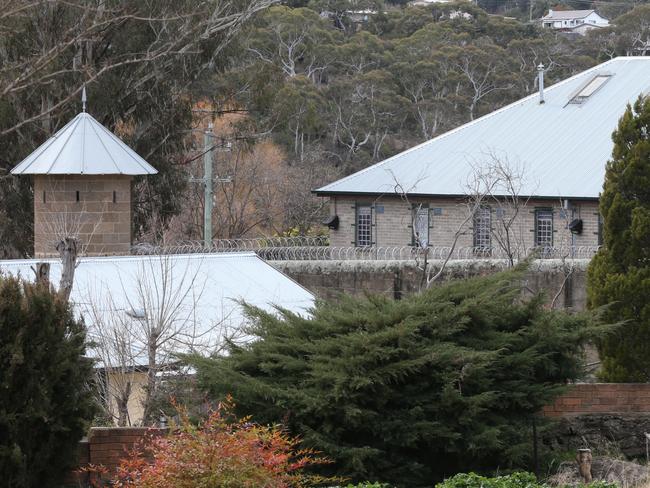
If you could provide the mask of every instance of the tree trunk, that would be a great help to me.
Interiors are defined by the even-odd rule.
[[[117,403],[118,415],[118,426],[123,427],[130,425],[128,407],[128,401],[130,397],[131,391],[131,382],[129,381],[126,385],[125,391],[121,392],[118,398],[116,398]]]
[[[35,269],[36,277],[36,284],[43,285],[49,287],[50,277],[50,264],[48,263],[40,262],[36,264],[36,271]]]
[[[61,277],[59,289],[59,295],[63,300],[68,301],[73,287],[77,256],[77,242],[75,238],[69,237],[65,237],[57,244],[56,248],[60,255],[62,263]]]
[[[151,423],[152,419],[150,418],[152,414],[152,403],[156,387],[157,365],[156,361],[157,347],[155,341],[151,341],[148,348],[148,361],[147,384],[146,392],[143,407],[143,424]]]

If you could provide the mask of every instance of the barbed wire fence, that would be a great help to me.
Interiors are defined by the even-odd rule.
[[[454,248],[442,246],[432,246],[426,250],[413,246],[333,247],[328,245],[330,240],[325,236],[302,236],[298,237],[276,237],[266,238],[224,239],[214,240],[211,246],[206,247],[202,241],[182,241],[168,246],[157,246],[145,243],[137,244],[132,247],[132,254],[143,255],[168,254],[219,253],[254,252],[262,259],[270,261],[400,261],[419,259],[427,252],[429,260],[444,260],[451,254],[451,260],[496,260],[508,258],[506,252],[498,248],[460,247]],[[529,247],[517,253],[521,256],[533,256],[539,259],[589,259],[597,253],[601,246],[571,246],[569,247]]]

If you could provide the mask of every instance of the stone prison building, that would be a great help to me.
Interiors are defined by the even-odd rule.
[[[449,247],[457,238],[456,247],[475,253],[495,255],[507,249],[518,257],[535,249],[543,251],[595,249],[601,244],[601,220],[598,210],[598,200],[604,179],[606,164],[614,147],[611,136],[628,104],[650,93],[650,57],[618,57],[544,89],[544,67],[539,67],[538,92],[358,172],[315,190],[315,194],[330,199],[330,215],[325,223],[330,229],[330,246],[364,248],[400,246]]]

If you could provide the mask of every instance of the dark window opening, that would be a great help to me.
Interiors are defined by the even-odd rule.
[[[44,190],[42,193],[42,202],[45,203],[46,203],[46,193]]]
[[[116,191],[113,191],[112,199],[113,203],[116,203]]]
[[[77,189],[76,194],[76,202],[79,202],[80,200],[80,193]]]

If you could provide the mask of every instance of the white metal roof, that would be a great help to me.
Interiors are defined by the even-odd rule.
[[[161,255],[81,258],[76,270],[71,298],[76,314],[83,317],[89,330],[89,339],[99,344],[102,330],[116,330],[119,336],[127,340],[139,365],[146,364],[146,355],[141,330],[132,315],[142,314],[153,317],[173,314],[175,335],[165,347],[167,353],[197,351],[209,353],[221,345],[226,334],[243,340],[242,332],[238,332],[246,322],[240,300],[271,312],[277,306],[305,316],[314,304],[314,296],[307,290],[265,262],[253,253],[224,253],[218,254]],[[58,285],[61,269],[59,260],[31,260],[0,260],[0,272],[33,280],[35,275],[31,268],[38,262],[50,262],[50,278],[52,283]],[[107,355],[91,349],[89,354],[102,358]]]
[[[319,195],[352,194],[394,194],[396,182],[411,195],[466,195],[468,177],[479,167],[486,165],[495,157],[521,169],[524,179],[520,194],[530,196],[574,198],[598,198],[603,185],[606,163],[611,156],[613,145],[611,136],[628,103],[632,103],[641,94],[650,93],[650,57],[618,57],[545,89],[545,104],[540,104],[537,92],[523,99],[365,169],[316,190]],[[611,75],[606,83],[580,104],[568,102],[599,74]]]
[[[562,20],[581,19],[586,17],[595,12],[594,10],[550,10],[548,14],[543,17],[542,16],[542,20]]]
[[[104,174],[113,174],[136,175],[156,174],[157,170],[153,167],[117,137],[86,112],[82,112],[73,119],[14,168],[11,174],[87,174],[91,175]]]

